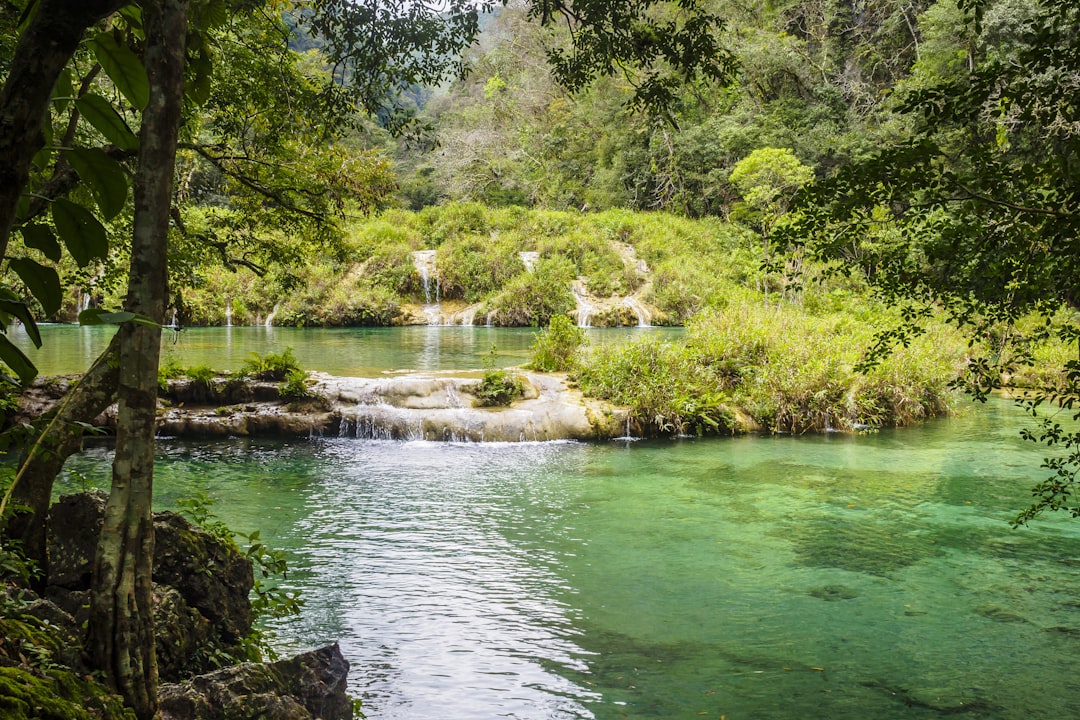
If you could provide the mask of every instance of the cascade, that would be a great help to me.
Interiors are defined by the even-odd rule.
[[[586,328],[590,327],[590,319],[596,308],[589,302],[583,287],[580,281],[575,281],[572,285],[571,289],[575,299],[576,307],[577,323],[579,327]]]
[[[84,290],[80,290],[79,305],[79,311],[80,315],[85,310],[89,309],[91,297],[89,293]]]
[[[612,440],[628,442],[638,441],[641,438],[636,437],[631,434],[631,420],[629,412],[626,417],[625,426],[625,430],[623,436],[613,438]]]
[[[649,320],[649,313],[638,298],[637,293],[623,299],[622,304],[633,312],[636,316],[638,320],[637,326],[642,328],[651,327]]]
[[[273,321],[279,308],[279,304],[275,304],[271,311],[268,315],[264,323],[265,327],[273,327]]]
[[[178,317],[177,310],[174,308],[172,312],[170,323],[170,327],[174,328],[178,328]]]
[[[225,327],[232,327],[232,309],[231,300],[227,300],[225,308]]]
[[[424,311],[429,325],[441,325],[441,305],[440,289],[437,276],[435,260],[436,250],[422,250],[412,252],[414,266],[421,278],[424,294]]]

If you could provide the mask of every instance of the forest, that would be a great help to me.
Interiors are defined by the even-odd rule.
[[[305,413],[327,412],[326,383],[300,370],[283,346],[238,374],[175,364],[161,354],[163,332],[182,337],[205,328],[530,328],[532,348],[522,370],[485,366],[480,384],[455,386],[482,405],[510,405],[557,382],[604,410],[609,425],[650,437],[879,432],[1008,397],[1028,419],[1020,434],[1043,460],[1008,519],[1015,527],[1056,514],[1080,517],[1074,493],[1080,462],[1080,169],[1080,4],[1045,0],[536,1],[415,3],[195,0],[11,0],[0,9],[0,351],[5,452],[0,553],[0,707],[16,718],[64,717],[214,717],[178,683],[216,667],[271,657],[259,623],[300,612],[294,596],[252,578],[240,602],[245,619],[227,630],[191,589],[182,613],[220,627],[184,661],[163,650],[159,567],[191,560],[160,558],[154,534],[187,533],[185,522],[154,515],[155,431],[178,383],[202,384],[221,418],[254,401],[260,381]],[[75,630],[32,611],[69,558],[51,557],[50,505],[69,457],[77,461],[95,418],[114,404],[110,494],[97,505],[97,549],[86,550],[84,594],[64,612]],[[52,323],[116,327],[101,355],[75,380],[40,379],[33,348],[48,342]],[[208,534],[194,554],[242,558],[265,576],[284,574],[285,557],[215,521],[206,497],[177,507]],[[662,327],[674,333],[590,344],[588,332]],[[53,394],[52,406],[25,413],[30,386]],[[255,387],[227,402],[218,390],[235,380]],[[350,717],[360,709],[338,693],[332,717]],[[220,717],[261,717],[255,705]]]

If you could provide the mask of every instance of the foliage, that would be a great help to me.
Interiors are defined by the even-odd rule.
[[[573,370],[576,366],[578,352],[589,343],[584,330],[576,326],[567,315],[553,315],[547,328],[535,334],[531,349],[532,357],[529,367],[542,372],[563,372]]]
[[[957,376],[965,352],[962,340],[939,324],[933,332],[864,377],[854,370],[862,349],[872,339],[874,328],[845,311],[813,316],[794,306],[767,307],[750,300],[744,291],[742,298],[735,294],[725,308],[706,311],[693,318],[683,342],[662,342],[647,337],[624,346],[601,346],[593,349],[578,365],[577,377],[584,393],[628,406],[637,422],[665,433],[697,433],[734,432],[756,425],[774,432],[801,433],[808,430],[849,429],[906,424],[946,412],[949,406],[949,379]]]
[[[862,274],[884,299],[903,308],[903,319],[879,335],[869,365],[922,332],[922,321],[938,308],[982,350],[962,378],[962,385],[979,400],[997,388],[1008,388],[1035,363],[1030,344],[1055,336],[1064,345],[1077,347],[1080,341],[1075,312],[1080,294],[1080,188],[1073,161],[1080,150],[1077,109],[1070,90],[1080,69],[1076,25],[1080,11],[1073,3],[1036,2],[960,5],[972,14],[960,15],[953,45],[962,47],[969,72],[921,73],[899,94],[899,107],[912,130],[805,195],[802,221],[791,228],[794,235],[812,238],[809,248],[820,258],[841,261],[839,267]],[[1054,475],[1032,490],[1036,502],[1016,519],[1022,524],[1048,508],[1080,513],[1071,496],[1080,471],[1080,434],[1043,413],[1050,406],[1072,413],[1080,397],[1075,366],[1067,364],[1021,403],[1036,417],[1038,429],[1024,433],[1026,438],[1067,451],[1044,462]]]
[[[291,347],[287,347],[282,353],[268,353],[263,355],[253,352],[244,360],[241,372],[258,380],[267,381],[286,381],[291,374],[301,371]]]
[[[477,406],[484,407],[509,406],[515,400],[524,395],[524,384],[521,378],[511,371],[494,367],[496,348],[492,346],[489,357],[485,359],[485,369],[482,379],[477,383],[470,387],[470,391],[477,399]]]
[[[573,276],[572,265],[562,257],[540,260],[531,272],[519,274],[505,286],[502,292],[486,305],[493,324],[505,326],[543,326],[548,324],[555,315],[571,313],[575,303],[569,287]]]
[[[213,379],[219,375],[218,371],[205,365],[199,365],[184,369],[183,375],[193,382],[206,388],[210,388],[212,384]]]
[[[258,530],[248,534],[231,530],[214,512],[213,507],[217,501],[205,492],[198,491],[190,496],[176,501],[179,513],[206,532],[242,552],[246,558],[252,562],[256,572],[255,584],[253,588],[252,610],[256,618],[263,617],[279,618],[299,614],[303,601],[297,591],[289,591],[279,586],[279,579],[286,579],[288,570],[287,555],[284,551],[271,548],[262,541]],[[245,542],[245,547],[239,547],[237,539]]]
[[[308,373],[297,368],[289,370],[283,382],[279,387],[280,397],[284,400],[291,402],[312,398],[313,394],[309,387]]]
[[[436,262],[441,297],[448,299],[460,298],[468,302],[476,302],[502,289],[511,278],[524,271],[524,267],[518,255],[519,248],[516,243],[509,242],[502,238],[495,239],[469,234],[464,234],[445,240],[438,250]]]

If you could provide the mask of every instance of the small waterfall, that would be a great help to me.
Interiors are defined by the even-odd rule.
[[[225,308],[225,327],[232,327],[232,309],[231,300],[227,300]]]
[[[631,426],[631,418],[629,412],[626,417],[624,436],[613,438],[613,440],[627,442],[632,442],[641,439],[632,435]]]
[[[579,327],[586,328],[590,327],[590,319],[595,311],[595,307],[590,303],[580,282],[576,280],[573,284],[571,289],[575,299],[576,306],[577,324]]]
[[[479,305],[473,305],[466,308],[460,315],[460,324],[463,326],[471,326],[475,325],[475,316]]]
[[[539,259],[539,252],[531,251],[524,251],[519,252],[519,256],[527,271],[532,272]]]
[[[265,327],[273,327],[273,321],[278,311],[280,304],[276,304],[268,315],[264,323]]]
[[[622,304],[631,310],[636,315],[638,322],[637,326],[642,328],[651,327],[649,320],[650,316],[647,310],[635,294],[627,297],[623,299]]]
[[[441,294],[436,271],[436,250],[422,250],[412,252],[414,266],[421,278],[424,294],[424,312],[429,325],[442,325],[441,300]]]
[[[90,293],[80,289],[80,292],[78,304],[78,311],[80,314],[84,311],[89,309],[90,305],[91,297]]]
[[[175,328],[179,327],[178,324],[178,314],[176,309],[174,308],[171,315],[170,327]]]

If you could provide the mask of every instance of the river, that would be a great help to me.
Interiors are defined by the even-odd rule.
[[[289,587],[301,589],[306,600],[301,616],[270,622],[280,649],[293,650],[338,640],[352,665],[350,684],[372,720],[704,718],[746,720],[939,718],[944,715],[997,719],[1075,717],[1080,698],[1080,523],[1060,516],[1014,531],[1007,521],[1028,499],[1028,487],[1039,478],[1038,450],[1017,438],[1022,417],[1002,401],[960,417],[861,436],[750,437],[658,442],[467,444],[317,438],[306,442],[162,440],[155,492],[163,509],[201,489],[219,500],[218,514],[227,522],[290,552]],[[63,489],[108,485],[109,449],[100,446],[68,462]]]

